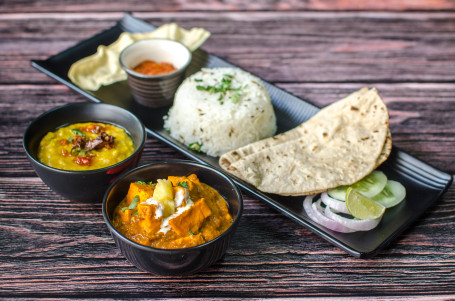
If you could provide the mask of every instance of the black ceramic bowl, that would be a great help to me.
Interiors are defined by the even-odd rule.
[[[137,166],[137,163],[140,158],[145,143],[146,135],[145,129],[142,123],[138,118],[128,111],[119,107],[107,104],[85,103],[73,103],[52,109],[44,113],[31,122],[24,134],[23,141],[23,146],[28,157],[34,169],[41,179],[45,183],[53,190],[64,197],[72,200],[84,202],[101,201],[104,194],[108,186],[121,174]],[[81,122],[100,122],[113,124],[126,130],[134,142],[135,149],[133,154],[124,160],[116,164],[105,168],[85,171],[70,171],[53,168],[46,165],[38,161],[37,156],[38,148],[41,140],[45,134],[58,128],[67,125]]]
[[[198,163],[180,160],[150,164],[139,167],[125,174],[110,186],[104,197],[102,209],[105,221],[117,245],[125,257],[133,264],[141,270],[160,275],[182,275],[194,273],[213,264],[221,258],[226,252],[243,211],[243,200],[242,195],[236,185],[226,175],[211,167]],[[199,246],[182,249],[159,249],[142,245],[128,239],[119,233],[112,225],[113,211],[120,201],[126,196],[131,182],[138,181],[154,181],[171,176],[186,176],[195,173],[202,182],[209,185],[218,191],[228,204],[230,213],[234,220],[230,228],[213,240]]]

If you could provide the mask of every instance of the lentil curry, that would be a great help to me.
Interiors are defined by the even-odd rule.
[[[229,228],[232,223],[232,219],[226,202],[217,191],[208,185],[200,182],[196,174],[192,174],[186,177],[169,176],[167,180],[161,179],[154,183],[137,182],[131,183],[126,198],[120,202],[114,211],[113,225],[122,235],[140,244],[152,247],[166,249],[178,249],[196,246],[212,240],[220,235]]]
[[[95,123],[90,123],[78,123],[59,128],[54,132],[50,132],[45,135],[40,143],[37,156],[40,162],[54,168],[66,170],[90,170],[102,168],[110,166],[122,161],[134,153],[134,142],[124,129],[111,124]]]

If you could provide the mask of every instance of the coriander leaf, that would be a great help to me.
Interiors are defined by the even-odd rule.
[[[238,103],[240,99],[241,95],[240,93],[236,93],[232,95],[231,99],[234,104]]]
[[[76,135],[85,137],[85,134],[80,131],[77,129],[72,129],[71,131]]]
[[[128,209],[136,209],[137,205],[139,201],[139,197],[137,194],[133,199],[128,207],[123,207],[121,208],[122,212],[123,212]]]
[[[189,228],[189,232],[191,235],[195,235],[195,233],[190,229]]]
[[[202,82],[204,80],[200,79],[194,79],[194,81],[198,82]]]
[[[182,181],[184,182],[180,182],[176,185],[187,189],[189,189],[189,187],[187,181]]]
[[[198,143],[199,142],[195,142],[188,145],[188,147],[192,150],[200,152],[201,150],[202,144]]]
[[[142,181],[138,181],[134,182],[134,183],[146,185],[152,185],[153,183],[153,181],[148,182]]]
[[[72,142],[73,138],[71,135],[67,140],[67,142]]]

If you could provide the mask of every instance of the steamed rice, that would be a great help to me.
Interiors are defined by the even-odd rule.
[[[204,69],[186,79],[181,85],[176,92],[173,105],[165,119],[164,127],[169,131],[171,136],[191,148],[200,148],[200,151],[212,156],[219,156],[229,151],[261,139],[272,136],[276,131],[276,119],[268,92],[258,78],[239,69],[231,68],[217,68],[213,69]],[[218,89],[224,85],[229,85],[223,92]]]

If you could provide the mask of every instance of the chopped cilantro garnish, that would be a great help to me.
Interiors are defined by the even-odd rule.
[[[77,129],[72,129],[71,131],[76,135],[84,137],[86,135]]]
[[[148,182],[142,181],[138,181],[134,182],[134,183],[146,185],[151,185],[154,183],[152,181]]]
[[[191,235],[195,235],[195,233],[190,229],[189,228],[189,232]]]
[[[136,209],[137,205],[139,201],[139,197],[137,194],[133,199],[128,207],[123,207],[121,208],[122,212],[123,212],[128,209]]]
[[[206,86],[198,85],[196,87],[197,90],[202,91],[206,91],[210,93],[210,94],[217,93],[221,93],[218,98],[218,101],[222,104],[223,104],[222,100],[226,93],[226,92],[231,91],[238,91],[243,88],[241,87],[235,88],[231,87],[233,77],[235,76],[228,74],[224,74],[220,84],[216,86],[212,86],[210,85]],[[239,94],[237,97],[235,93],[232,99],[235,104],[239,101]]]
[[[198,143],[199,142],[195,142],[188,145],[188,147],[192,150],[200,152],[201,150],[202,144]]]
[[[72,142],[73,138],[71,135],[67,140],[67,142]]]
[[[236,104],[237,103],[239,102],[241,95],[240,93],[236,93],[234,94],[233,94],[231,98],[232,102]]]
[[[176,185],[187,189],[189,189],[189,187],[187,181],[182,181],[184,182],[180,182]]]
[[[204,80],[200,79],[194,79],[194,81],[198,82],[202,82]]]

